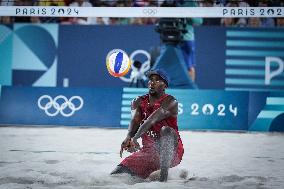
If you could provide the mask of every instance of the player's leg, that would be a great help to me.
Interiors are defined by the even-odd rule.
[[[196,64],[195,57],[195,41],[188,41],[189,50],[188,61],[189,61],[188,64],[189,62],[188,67],[188,71],[191,78],[193,82],[195,82],[196,76],[195,68]]]
[[[159,153],[154,147],[152,148],[143,148],[139,151],[132,154],[124,159],[115,170],[112,171],[111,174],[127,173],[133,175],[131,176],[136,176],[145,179],[153,172],[159,169],[160,165],[159,164]]]
[[[191,51],[190,46],[188,43],[188,41],[183,41],[180,45],[181,51],[183,55],[183,58],[185,62],[186,67],[188,67],[189,63],[188,64],[189,60],[189,56]]]
[[[171,163],[174,157],[175,152],[176,152],[178,141],[178,137],[175,131],[175,130],[170,127],[166,126],[163,126],[160,132],[160,169],[161,167],[160,181],[163,182],[167,181],[168,175],[168,171],[171,165]]]
[[[195,82],[196,75],[195,72],[195,42],[193,41],[183,41],[181,45],[181,48],[183,55],[186,67],[189,75],[192,81]]]
[[[135,174],[128,168],[127,167],[120,164],[121,165],[119,165],[110,173],[111,175],[116,174],[126,173],[132,175],[130,176],[135,176]]]
[[[195,66],[194,68],[193,66],[189,68],[188,73],[194,83],[195,81],[196,75]]]

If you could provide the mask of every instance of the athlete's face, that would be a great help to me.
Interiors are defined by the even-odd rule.
[[[163,79],[158,75],[157,75],[154,74],[149,77],[148,87],[149,89],[149,94],[154,95],[163,93],[166,87],[167,87]]]

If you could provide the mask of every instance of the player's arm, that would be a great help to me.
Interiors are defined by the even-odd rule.
[[[138,129],[141,122],[141,117],[142,119],[141,112],[140,104],[141,100],[139,96],[138,98],[134,99],[131,104],[131,120],[128,128],[128,132],[127,136],[131,138],[134,136]]]
[[[128,132],[126,137],[122,143],[121,146],[120,153],[120,157],[122,157],[123,150],[127,150],[131,152],[135,151],[134,147],[131,147],[130,144],[130,139],[134,136],[138,129],[141,122],[141,111],[140,104],[141,100],[139,96],[138,98],[134,99],[131,104],[131,120],[128,128]]]
[[[170,96],[168,96],[162,103],[160,108],[155,111],[149,116],[147,120],[146,119],[142,125],[141,125],[136,133],[133,138],[133,141],[137,144],[136,142],[138,138],[139,138],[146,132],[154,125],[158,122],[166,118],[173,116],[177,116],[178,112],[178,103],[174,97]]]

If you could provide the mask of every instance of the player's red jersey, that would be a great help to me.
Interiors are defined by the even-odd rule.
[[[179,135],[177,123],[177,117],[169,117],[157,123],[153,126],[143,135],[142,136],[142,142],[143,146],[147,147],[148,146],[152,146],[155,141],[160,138],[160,131],[163,126],[168,126],[174,129],[176,132],[179,140],[181,140]],[[152,105],[151,106],[149,100],[149,96],[148,94],[141,97],[141,104],[140,104],[142,115],[142,120],[146,120],[151,114],[159,108],[161,107],[161,104],[164,99],[169,95],[167,94],[165,94],[158,100]]]
[[[141,136],[143,148],[138,152],[134,153],[130,156],[124,159],[121,164],[127,167],[137,175],[143,178],[146,178],[153,172],[160,169],[159,160],[159,152],[157,148],[157,142],[160,137],[160,131],[163,126],[168,126],[172,128],[176,131],[178,138],[178,144],[176,153],[172,161],[171,168],[179,164],[182,158],[184,151],[182,142],[179,133],[177,123],[177,117],[169,117],[159,122],[154,125],[145,133]],[[146,120],[154,111],[161,107],[162,101],[169,95],[167,94],[164,95],[151,106],[149,100],[149,94],[140,97],[141,100],[140,105],[142,116],[142,120]]]

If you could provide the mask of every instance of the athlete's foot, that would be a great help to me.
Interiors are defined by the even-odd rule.
[[[160,177],[159,181],[162,182],[166,182],[168,178],[168,168],[161,168]]]

